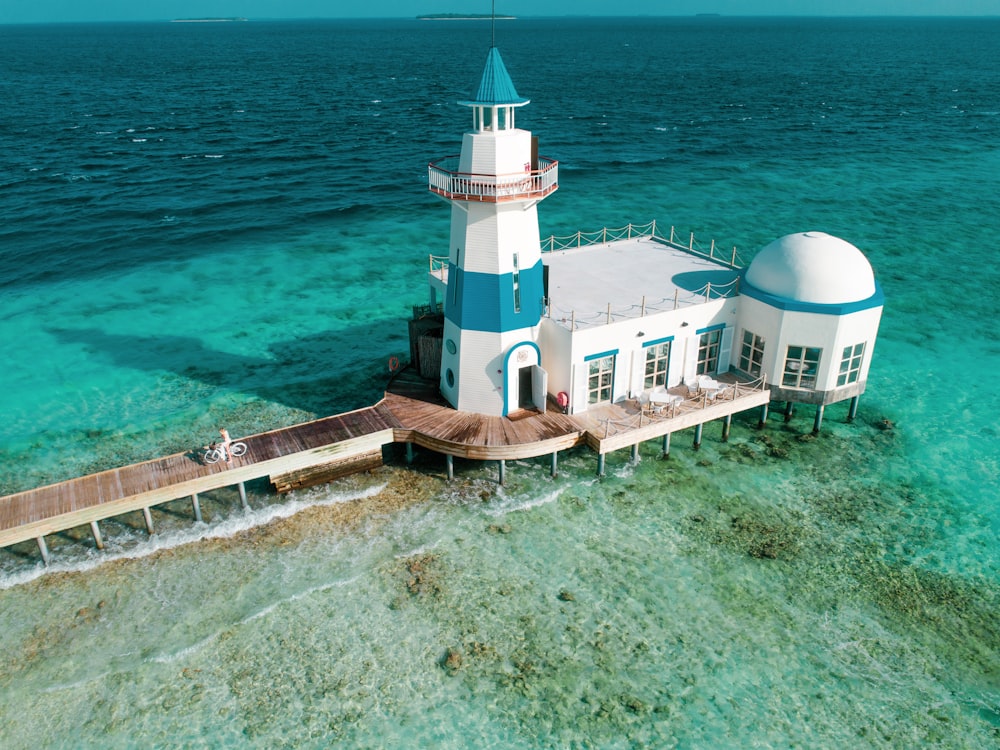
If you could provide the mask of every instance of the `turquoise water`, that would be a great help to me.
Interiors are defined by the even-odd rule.
[[[563,455],[554,480],[546,460],[513,462],[500,490],[495,466],[458,462],[452,484],[435,454],[280,498],[252,485],[247,513],[232,490],[202,497],[205,524],[194,524],[185,500],[153,512],[159,534],[147,538],[140,515],[101,524],[109,549],[97,553],[86,528],[48,537],[55,564],[44,570],[31,543],[0,551],[2,746],[507,747],[992,747],[1000,737],[1000,507],[992,374],[997,368],[996,195],[1000,194],[1000,84],[995,21],[705,20],[522,23],[506,26],[498,41],[519,92],[533,100],[518,118],[561,163],[561,189],[539,207],[542,236],[652,220],[739,249],[743,258],[784,232],[820,229],[846,238],[868,254],[888,298],[867,391],[853,425],[836,405],[814,439],[810,409],[755,431],[755,416],[736,420],[729,443],[710,425],[700,452],[678,434],[668,461],[649,443],[633,467],[626,451],[609,456],[607,478],[595,480],[596,457],[584,450]],[[19,117],[0,130],[0,205],[13,219],[0,228],[0,339],[8,343],[0,387],[0,490],[9,491],[204,444],[222,423],[236,436],[372,403],[382,394],[388,356],[407,352],[405,316],[425,299],[426,256],[447,246],[448,209],[424,190],[425,163],[458,150],[466,113],[452,104],[477,82],[486,53],[481,27],[389,22],[225,25],[221,30],[148,26],[0,28],[5,97]],[[455,59],[446,76],[434,63],[447,53]]]

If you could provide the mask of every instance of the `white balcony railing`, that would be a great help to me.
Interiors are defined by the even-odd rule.
[[[527,169],[523,172],[494,175],[469,173],[456,171],[452,168],[457,166],[459,157],[451,156],[430,164],[428,168],[430,191],[447,199],[496,203],[507,201],[543,198],[558,189],[558,162],[539,156],[537,169]]]

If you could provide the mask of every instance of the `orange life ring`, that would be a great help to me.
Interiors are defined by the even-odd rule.
[[[388,361],[389,372],[395,373],[399,368],[399,359],[395,356],[391,356]]]

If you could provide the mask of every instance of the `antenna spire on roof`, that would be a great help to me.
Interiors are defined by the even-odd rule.
[[[491,19],[491,47],[495,47],[495,0],[492,0]]]

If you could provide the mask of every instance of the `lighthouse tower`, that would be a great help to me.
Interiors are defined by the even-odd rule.
[[[545,411],[548,383],[537,342],[539,325],[545,306],[544,276],[536,208],[539,201],[557,189],[557,162],[537,156],[537,141],[529,131],[515,128],[515,111],[530,101],[518,95],[498,50],[491,47],[477,92],[473,100],[458,102],[472,110],[472,129],[463,136],[461,155],[436,161],[429,166],[429,190],[452,205],[450,243],[444,303],[444,324],[440,382],[441,393],[455,409],[491,415],[506,415],[526,407]]]

